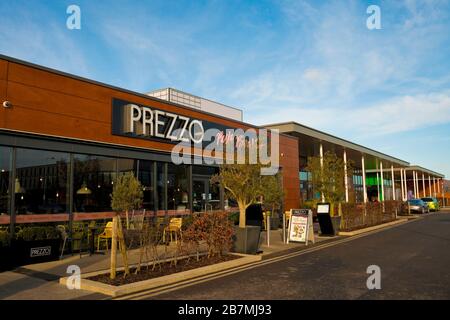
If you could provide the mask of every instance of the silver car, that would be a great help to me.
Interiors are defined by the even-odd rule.
[[[412,212],[422,213],[429,213],[429,208],[427,204],[423,200],[419,199],[410,199],[412,200],[408,200],[409,207]],[[407,208],[406,208],[407,210],[409,209]]]

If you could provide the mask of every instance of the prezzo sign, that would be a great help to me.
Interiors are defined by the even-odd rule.
[[[33,257],[50,256],[51,254],[51,246],[44,246],[46,247],[41,247],[31,248],[30,251],[30,257],[33,258]]]
[[[269,130],[262,128],[231,128],[222,124],[205,120],[193,119],[187,116],[160,110],[148,106],[112,98],[112,134],[117,135],[174,144],[171,153],[171,159],[174,164],[192,164],[192,160],[196,164],[210,164],[235,163],[241,164],[246,162],[262,164],[261,175],[272,175],[279,171],[279,136],[277,130]],[[192,147],[201,148],[201,157],[196,151],[196,156],[192,158]]]
[[[128,102],[117,99],[113,99],[113,134],[125,135],[129,135],[142,138],[152,138],[175,142],[201,143],[205,133],[205,129],[201,120],[193,119],[189,117],[148,107],[143,105]]]

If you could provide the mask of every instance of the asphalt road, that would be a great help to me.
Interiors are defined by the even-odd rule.
[[[426,216],[422,219],[417,220],[317,251],[262,266],[170,292],[147,298],[148,299],[227,299],[236,300],[259,299],[450,299],[450,213],[439,213]],[[366,284],[367,279],[370,275],[366,273],[368,265],[378,265],[381,270],[381,290],[368,290]]]

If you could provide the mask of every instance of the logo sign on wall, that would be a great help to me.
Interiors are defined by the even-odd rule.
[[[288,241],[295,242],[303,242],[307,245],[309,240],[315,243],[313,224],[312,211],[308,209],[291,209],[291,217],[289,222],[288,235]]]
[[[232,142],[236,147],[242,145],[246,140],[250,143],[256,143],[258,139],[256,132],[254,134],[247,132],[242,129],[226,126],[222,124],[210,121],[196,119],[186,115],[178,114],[158,109],[152,106],[140,104],[115,98],[112,98],[112,134],[117,135],[174,144],[182,143],[189,144],[201,144],[203,148],[207,146],[212,142],[219,144],[226,145]],[[208,130],[213,130],[213,137],[208,136],[212,132]]]
[[[113,99],[113,110],[112,114],[113,118],[113,134],[133,136],[148,139],[164,140],[174,142],[186,142],[201,143],[204,135],[205,129],[202,121],[185,116],[152,108],[148,106],[133,103],[117,99]]]
[[[30,256],[31,258],[36,257],[47,256],[51,255],[51,246],[44,246],[46,247],[41,247],[31,248],[30,251]]]

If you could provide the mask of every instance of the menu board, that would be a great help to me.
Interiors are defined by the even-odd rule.
[[[314,243],[314,235],[312,217],[312,211],[308,209],[291,209],[291,217],[289,223],[288,237],[288,241],[297,242],[303,242],[308,244],[308,240],[312,240]]]

